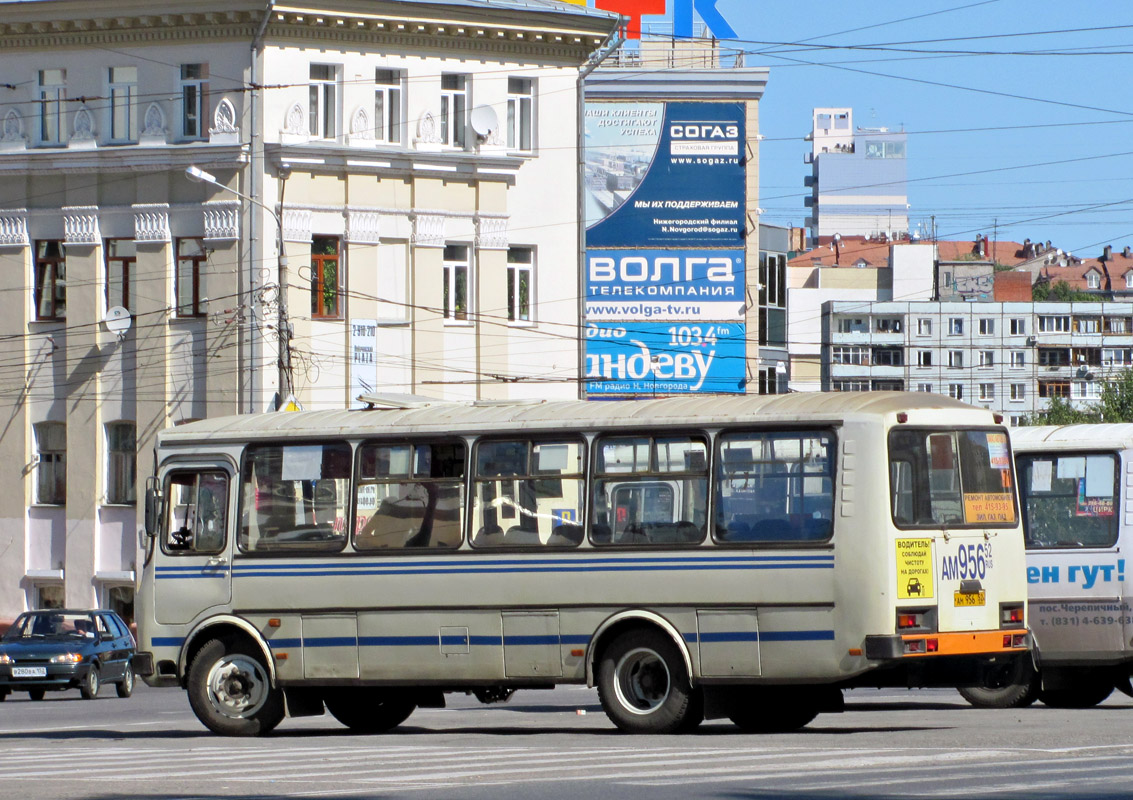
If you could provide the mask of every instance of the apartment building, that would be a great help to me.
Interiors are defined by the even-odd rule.
[[[109,605],[130,616],[137,556],[138,486],[149,469],[154,435],[164,427],[207,416],[273,410],[280,407],[343,408],[365,392],[413,392],[451,399],[579,396],[577,162],[579,69],[610,40],[618,18],[608,12],[541,0],[376,0],[366,4],[319,1],[301,6],[208,0],[192,4],[34,0],[0,3],[0,50],[5,68],[0,97],[0,266],[8,277],[0,302],[4,370],[0,456],[10,476],[0,506],[0,623],[27,607]]]
[[[943,394],[1002,413],[1015,426],[1024,417],[1045,409],[1051,397],[1061,397],[1080,407],[1098,401],[1105,377],[1133,366],[1133,309],[1128,303],[1102,302],[1067,303],[877,302],[827,301],[823,306],[823,390],[833,391],[907,390]]]

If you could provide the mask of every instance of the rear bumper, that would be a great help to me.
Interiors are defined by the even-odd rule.
[[[951,656],[973,656],[988,655],[993,656],[1008,653],[1029,651],[1032,639],[1027,629],[1003,629],[988,631],[944,632],[867,636],[865,640],[864,655],[871,660],[886,660],[904,658],[930,659]]]
[[[862,687],[957,687],[986,685],[987,676],[1001,671],[1019,659],[1031,659],[1031,634],[1024,629],[1003,629],[1005,630],[866,636],[864,654],[869,661],[875,662],[873,668],[853,679],[846,685]],[[934,640],[933,649],[928,649],[928,640]]]

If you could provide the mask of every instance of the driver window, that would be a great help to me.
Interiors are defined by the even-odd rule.
[[[219,471],[173,473],[167,479],[165,490],[165,518],[163,528],[162,548],[167,552],[178,553],[215,553],[224,548],[228,502],[228,475]]]

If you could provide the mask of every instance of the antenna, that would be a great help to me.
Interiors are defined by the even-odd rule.
[[[473,107],[470,113],[469,119],[471,127],[478,137],[485,140],[499,128],[498,116],[492,107],[485,105]]]
[[[107,330],[115,334],[120,341],[122,340],[132,324],[132,317],[129,311],[125,308],[121,306],[116,306],[108,309],[103,320]]]

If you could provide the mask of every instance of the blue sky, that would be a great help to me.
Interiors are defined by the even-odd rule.
[[[764,222],[800,226],[805,215],[803,178],[811,169],[803,161],[813,106],[852,106],[855,125],[907,130],[908,134],[910,224],[935,218],[940,238],[967,238],[979,233],[1015,240],[1044,240],[1082,257],[1099,255],[1104,244],[1133,245],[1133,3],[1103,0],[1069,3],[1046,0],[971,0],[858,3],[827,0],[718,0],[717,8],[736,30],[748,66],[769,66],[771,75],[761,107],[761,201]]]

